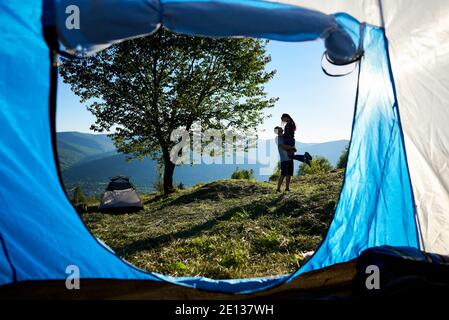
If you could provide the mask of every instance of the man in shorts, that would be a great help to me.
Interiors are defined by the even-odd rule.
[[[289,157],[287,150],[285,149],[285,145],[283,139],[283,129],[279,127],[276,127],[275,130],[277,134],[276,141],[277,146],[278,144],[278,150],[280,158],[280,167],[281,171],[277,186],[277,192],[280,192],[284,179],[286,180],[286,186],[285,191],[290,191],[290,182],[294,172],[294,166],[293,159]]]

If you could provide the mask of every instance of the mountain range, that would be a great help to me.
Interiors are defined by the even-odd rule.
[[[90,195],[99,194],[104,190],[110,178],[119,175],[129,176],[138,190],[142,192],[149,192],[154,190],[154,184],[159,178],[158,164],[155,160],[149,159],[128,161],[126,154],[118,153],[112,141],[107,135],[99,134],[91,134],[76,132],[58,132],[57,136],[59,161],[66,190],[70,192],[76,185],[80,185],[85,193]],[[267,180],[273,168],[262,170],[263,166],[267,169],[267,165],[255,164],[215,164],[209,165],[201,164],[182,165],[175,168],[174,180],[177,184],[181,183],[186,186],[190,186],[200,183],[206,183],[211,181],[229,178],[236,168],[245,169],[253,169],[257,180]],[[296,143],[297,152],[307,151],[314,156],[320,155],[326,157],[334,166],[344,148],[348,143],[347,139],[322,143]],[[271,158],[273,163],[277,163],[277,154],[273,152]],[[260,140],[259,145],[268,141]]]

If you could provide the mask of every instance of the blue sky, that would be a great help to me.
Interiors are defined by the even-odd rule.
[[[353,114],[356,84],[356,72],[344,77],[334,78],[326,76],[321,69],[321,59],[324,49],[321,41],[302,43],[287,43],[272,41],[268,44],[268,51],[272,57],[272,62],[266,67],[270,70],[276,69],[277,73],[272,81],[265,86],[269,96],[280,98],[275,107],[267,110],[264,114],[271,115],[259,128],[261,138],[273,138],[273,128],[280,124],[280,117],[282,113],[289,113],[297,123],[299,130],[295,139],[302,142],[321,142],[344,139],[349,139]],[[79,101],[67,85],[60,80],[58,90],[57,131],[69,131],[90,132],[89,127],[94,122],[94,118]]]

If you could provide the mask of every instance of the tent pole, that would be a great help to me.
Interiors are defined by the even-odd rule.
[[[381,27],[384,28],[385,28],[385,22],[383,10],[382,0],[378,0],[379,12]]]

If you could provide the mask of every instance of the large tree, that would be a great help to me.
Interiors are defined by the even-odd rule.
[[[163,180],[165,193],[170,193],[173,189],[173,176],[175,165],[170,159],[170,151],[176,142],[170,140],[171,131],[181,127],[190,130],[195,122],[201,122],[203,129],[211,128],[236,127],[240,129],[256,128],[264,119],[263,110],[274,105],[276,99],[267,97],[264,86],[274,75],[275,71],[266,71],[266,65],[271,59],[265,50],[266,42],[262,40],[229,38],[218,39],[180,35],[161,29],[151,36],[130,40],[110,47],[94,56],[79,60],[62,58],[60,72],[65,82],[71,85],[72,90],[97,119],[90,129],[100,132],[110,132],[118,151],[129,154],[131,158],[141,158],[147,156],[158,160],[164,167]]]

